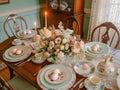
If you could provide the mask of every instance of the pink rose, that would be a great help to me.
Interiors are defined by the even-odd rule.
[[[62,35],[62,32],[59,30],[55,30],[56,37],[57,36]]]

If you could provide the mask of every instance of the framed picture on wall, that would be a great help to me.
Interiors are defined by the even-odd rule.
[[[5,4],[9,3],[9,0],[0,0],[0,4]]]

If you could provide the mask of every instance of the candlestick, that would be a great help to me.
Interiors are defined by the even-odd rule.
[[[47,12],[45,10],[45,26],[47,29]]]

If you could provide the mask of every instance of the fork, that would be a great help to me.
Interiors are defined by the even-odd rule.
[[[23,64],[32,60],[32,57],[30,57],[30,58],[24,61],[24,60],[20,62],[13,64],[17,66],[22,66]]]

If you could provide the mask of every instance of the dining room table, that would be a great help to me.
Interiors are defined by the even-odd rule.
[[[6,61],[3,57],[3,55],[7,49],[8,49],[13,46],[14,46],[12,43],[15,38],[16,40],[16,37],[14,36],[12,37],[11,37],[7,39],[1,43],[0,44],[0,60],[1,60],[9,67],[19,75],[26,79],[26,80],[32,84],[37,88],[39,89],[37,90],[43,90],[43,88],[41,88],[41,87],[37,82],[37,76],[40,70],[43,69],[43,68],[53,64],[55,64],[47,61],[47,60],[44,62],[40,64],[36,64],[34,63],[30,60],[28,59],[32,59],[30,58],[36,54],[33,52],[31,52],[31,54],[23,60],[18,62],[10,62]],[[87,77],[85,77],[81,75],[80,75],[77,73],[72,69],[75,73],[75,78],[76,78],[74,82],[73,81],[73,85],[68,89],[71,90],[87,90],[85,87],[84,85],[82,88],[79,88],[80,82],[84,81]],[[104,90],[111,90],[110,88],[106,87],[105,86]],[[84,42],[89,42],[85,39],[83,39]],[[83,81],[80,81],[81,80]]]

